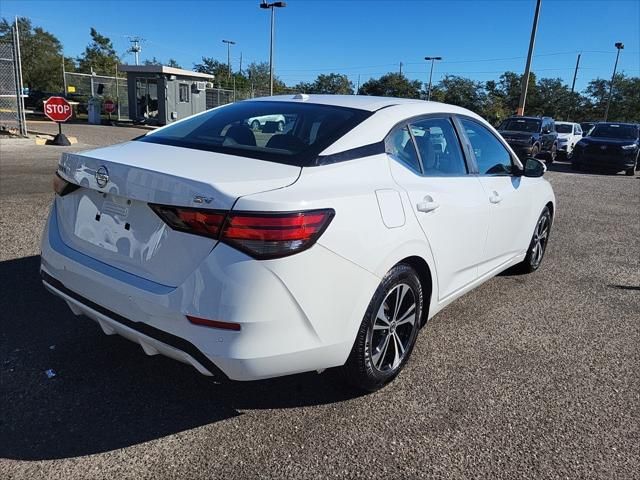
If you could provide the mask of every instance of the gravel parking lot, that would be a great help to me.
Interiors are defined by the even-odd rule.
[[[422,331],[408,367],[393,384],[374,394],[359,396],[334,381],[335,373],[307,374],[260,382],[217,384],[190,367],[158,356],[148,358],[139,347],[117,336],[105,336],[94,322],[73,316],[64,303],[46,292],[39,281],[39,238],[52,196],[51,179],[61,147],[0,143],[0,471],[3,478],[45,479],[128,478],[407,478],[638,478],[640,459],[640,178],[572,172],[560,162],[545,176],[553,183],[559,208],[542,269],[530,276],[500,275],[441,311]],[[124,140],[144,133],[137,129],[80,126],[75,134],[81,142],[99,144]],[[57,373],[53,379],[44,374],[49,368]]]

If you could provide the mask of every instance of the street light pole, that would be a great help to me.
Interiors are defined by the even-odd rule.
[[[260,8],[265,9],[271,9],[271,17],[270,40],[269,70],[270,84],[270,95],[273,96],[273,81],[274,77],[273,72],[273,61],[274,39],[275,13],[275,8],[282,8],[286,6],[286,2],[279,1],[277,2],[269,3],[265,0],[260,4]]]
[[[427,100],[429,101],[431,100],[432,86],[432,77],[434,65],[434,63],[437,59],[439,62],[443,58],[438,56],[439,57],[425,57],[426,62],[427,61],[431,61],[430,73],[429,77],[428,92]]]
[[[610,105],[612,97],[613,86],[619,58],[620,52],[624,48],[624,44],[621,42],[616,42],[615,46],[617,50],[616,60],[614,66],[613,72],[610,84],[610,89],[603,121],[607,121]]]
[[[231,45],[235,45],[237,43],[234,41],[228,40],[224,40],[223,38],[222,42],[226,44],[227,44],[228,54],[228,78],[232,77],[231,76],[231,71],[230,52],[230,47]]]
[[[516,114],[520,116],[524,115],[524,112],[529,81],[531,64],[535,42],[536,35],[541,3],[541,0],[537,0],[534,16],[527,59],[525,70],[522,80],[521,89],[521,94]]]

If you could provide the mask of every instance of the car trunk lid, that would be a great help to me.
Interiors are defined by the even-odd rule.
[[[56,197],[56,208],[61,238],[67,246],[124,271],[167,286],[179,286],[217,244],[216,240],[173,230],[154,213],[149,204],[157,204],[228,211],[239,197],[285,187],[294,183],[300,175],[300,167],[211,152],[134,141],[129,143],[78,153],[65,153],[59,163],[58,172],[65,179],[83,187],[67,195]]]

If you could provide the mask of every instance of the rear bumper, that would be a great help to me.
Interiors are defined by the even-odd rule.
[[[293,256],[277,260],[257,261],[223,244],[218,245],[201,265],[178,288],[167,287],[113,268],[61,244],[54,205],[43,236],[41,270],[44,284],[48,290],[65,300],[75,315],[83,314],[97,322],[108,335],[116,333],[141,345],[147,355],[161,354],[192,365],[201,373],[238,380],[252,380],[322,369],[342,365],[349,355],[358,326],[379,281],[375,276],[319,245]],[[192,325],[186,315],[241,324],[239,332]]]

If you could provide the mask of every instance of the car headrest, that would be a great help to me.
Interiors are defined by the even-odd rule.
[[[252,132],[250,128],[244,125],[235,125],[230,127],[227,131],[225,136],[233,141],[238,144],[250,146],[256,146],[256,141],[254,133]]]

